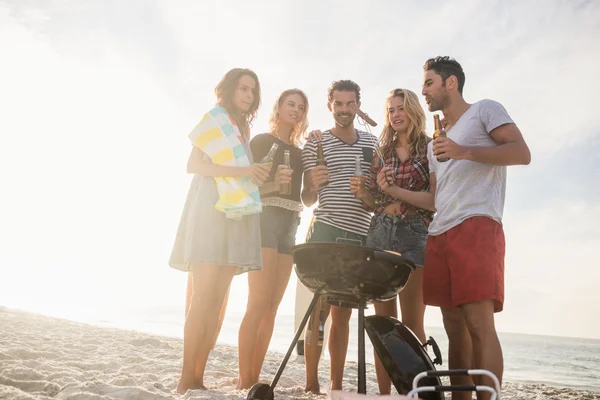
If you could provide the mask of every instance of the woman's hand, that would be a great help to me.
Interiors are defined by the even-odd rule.
[[[388,193],[388,192],[394,185],[389,182],[393,182],[393,175],[392,177],[393,172],[391,168],[389,167],[383,167],[379,172],[377,176],[377,184],[381,189],[383,192]]]
[[[322,141],[323,137],[323,135],[322,131],[318,130],[312,130],[308,135],[309,140],[316,142],[318,142]]]
[[[268,179],[271,167],[271,164],[262,164],[256,163],[250,166],[250,176],[252,177],[252,181],[257,185],[261,185]]]
[[[277,168],[274,179],[274,182],[278,185],[286,184],[291,183],[292,179],[292,174],[293,170],[285,165],[281,163]]]

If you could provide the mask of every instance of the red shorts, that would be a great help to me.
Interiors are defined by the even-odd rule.
[[[502,225],[487,217],[478,216],[469,218],[457,226],[438,236],[429,236],[425,251],[423,292],[425,304],[447,308],[457,307],[461,305],[486,300],[494,300],[494,308],[496,313],[502,311],[504,299],[504,270],[505,240]]]

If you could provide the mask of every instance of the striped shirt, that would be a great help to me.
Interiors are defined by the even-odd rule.
[[[329,184],[318,189],[318,205],[314,211],[315,221],[327,224],[346,231],[366,236],[370,225],[371,215],[363,206],[362,201],[357,199],[350,191],[350,178],[355,172],[355,156],[360,157],[363,174],[367,176],[367,189],[370,184],[369,173],[375,150],[377,139],[373,134],[357,130],[358,140],[352,144],[347,144],[327,130],[323,134],[322,142],[324,155],[328,165],[329,179]],[[309,140],[304,147],[302,155],[304,173],[308,172],[316,166],[317,145],[315,141]]]

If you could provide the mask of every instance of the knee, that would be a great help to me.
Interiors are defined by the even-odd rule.
[[[337,327],[345,327],[349,326],[349,322],[351,317],[352,309],[341,308],[332,308],[331,315],[331,325]]]
[[[402,308],[402,322],[410,328],[412,329],[415,328],[423,329],[424,321],[424,312],[416,308],[411,308],[407,310],[406,308]]]
[[[493,318],[493,314],[491,317],[475,316],[467,314],[466,317],[466,324],[469,332],[471,336],[474,341],[479,341],[483,340],[491,335],[495,335],[496,333]]]
[[[262,318],[267,315],[271,312],[270,299],[266,298],[257,298],[249,301],[246,309],[246,314],[258,318]]]
[[[265,309],[264,316],[265,318],[269,318],[274,320],[276,317],[276,316],[278,309],[279,304],[276,304],[270,303],[268,307]]]
[[[449,339],[460,337],[468,332],[465,317],[459,309],[455,309],[451,310],[442,310],[443,320],[444,326]]]

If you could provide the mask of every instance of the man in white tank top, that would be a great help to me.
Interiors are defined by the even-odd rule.
[[[501,104],[492,100],[482,100],[473,104],[467,103],[462,96],[465,76],[459,63],[448,57],[437,57],[427,61],[424,67],[423,95],[430,111],[442,111],[448,137],[439,137],[429,144],[428,153],[431,179],[429,195],[434,195],[436,213],[429,227],[429,235],[425,254],[423,290],[425,304],[441,307],[445,327],[449,340],[449,369],[487,369],[502,379],[503,355],[494,324],[494,313],[502,311],[504,298],[504,259],[505,247],[502,221],[506,184],[506,165],[530,164],[530,152],[518,128]],[[471,392],[453,392],[453,400],[471,399]],[[455,377],[452,384],[473,384],[468,377]],[[478,378],[475,383],[494,386],[487,378]],[[478,399],[489,399],[488,393],[478,395]]]

